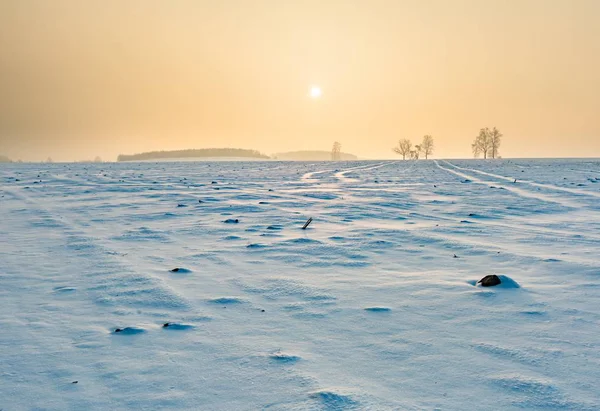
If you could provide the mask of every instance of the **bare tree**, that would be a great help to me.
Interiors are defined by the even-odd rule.
[[[500,152],[498,152],[501,141],[502,136],[503,136],[496,127],[494,127],[489,134],[490,146],[490,154],[491,158],[496,159],[499,153]]]
[[[425,155],[425,159],[429,159],[428,158],[429,155],[433,154],[434,147],[434,143],[433,138],[431,135],[425,135],[421,144],[422,153]]]
[[[102,161],[101,157],[97,156],[96,156],[94,160],[95,163],[101,163]]]
[[[398,145],[397,147],[393,148],[393,151],[403,157],[403,160],[405,160],[407,155],[410,155],[412,147],[412,144],[410,140],[406,139],[401,139],[403,140],[399,140]]]
[[[475,157],[479,157],[482,153],[484,159],[491,158],[496,158],[499,153],[499,148],[501,141],[502,135],[496,127],[491,130],[487,127],[481,129],[472,146],[473,153]]]
[[[474,142],[472,146],[473,153],[475,157],[479,157],[480,154],[483,154],[485,160],[486,159],[490,150],[490,132],[489,128],[482,128],[479,133]]]
[[[411,159],[418,160],[422,152],[422,148],[421,145],[415,145],[415,149],[411,151]]]
[[[334,161],[339,161],[341,158],[341,145],[338,141],[334,142],[333,147],[331,153],[331,159]]]

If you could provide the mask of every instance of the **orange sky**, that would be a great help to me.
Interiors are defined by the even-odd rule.
[[[152,150],[213,147],[255,148],[266,153],[304,149],[330,149],[334,140],[341,141],[343,150],[367,158],[393,158],[390,148],[402,137],[418,141],[425,134],[432,134],[436,144],[435,157],[471,157],[470,144],[481,126],[497,126],[505,135],[500,154],[505,157],[600,156],[600,0],[211,0],[0,0],[0,154],[25,160],[81,160],[99,156],[113,161],[117,154]],[[323,97],[317,100],[307,97],[312,84],[322,87]]]

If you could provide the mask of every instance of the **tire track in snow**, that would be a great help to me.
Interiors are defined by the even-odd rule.
[[[485,220],[485,222],[479,220],[478,224],[505,227],[513,229],[523,233],[554,234],[552,235],[571,236],[575,234],[572,232],[561,232],[558,230],[554,230],[538,228],[533,228],[533,227],[525,229],[520,225],[514,225],[492,221]],[[439,216],[439,215],[423,213],[421,210],[419,214],[438,221],[444,221],[448,223],[458,223],[459,217]],[[328,204],[332,202],[330,200],[312,199],[310,200],[315,202],[312,207],[311,214],[320,215],[322,212],[326,218],[328,211],[326,210],[318,210],[314,209],[314,205],[321,204]],[[301,195],[295,195],[291,194],[284,196],[288,199],[292,200],[306,200],[306,198]],[[360,169],[374,168],[378,168],[386,164],[379,164],[377,165],[361,166]],[[379,209],[384,210],[390,207],[382,207],[370,205],[369,210],[374,211]],[[281,210],[286,210],[292,212],[298,210],[293,208],[284,208]],[[254,189],[249,189],[257,193],[265,192],[264,190]],[[415,163],[403,171],[407,171],[415,167]],[[276,202],[272,204],[277,208],[281,208],[276,206]],[[585,235],[586,238],[592,238],[591,236]],[[243,192],[247,192],[248,190],[244,188]],[[87,222],[85,226],[90,227]],[[357,203],[354,200],[352,204]],[[309,211],[304,209],[301,211]],[[356,167],[352,167],[354,170]],[[382,190],[378,188],[377,190]]]
[[[518,223],[510,223],[505,220],[484,219],[482,220],[477,220],[477,224],[502,228],[507,228],[520,233],[527,234],[555,236],[564,236],[566,241],[572,242],[577,240],[588,241],[600,241],[600,236],[585,234],[577,231],[548,228],[544,226],[535,226],[530,224],[525,221]],[[461,221],[469,218],[465,217],[446,215],[431,213],[418,209],[419,216],[427,218],[433,226],[433,222],[446,223],[453,223],[457,224]],[[376,209],[387,210],[390,205],[373,205],[371,209],[376,210]],[[385,222],[378,226],[370,226],[373,228],[389,228],[389,222]],[[404,209],[404,211],[409,211],[409,209]],[[378,190],[381,192],[386,190]]]
[[[567,230],[553,229],[520,224],[512,224],[504,221],[490,220],[477,220],[479,226],[504,228],[526,235],[539,235],[551,237],[567,243],[576,242],[582,244],[597,241],[600,237]],[[521,249],[505,245],[499,245],[488,242],[484,244],[475,240],[471,240],[460,235],[433,233],[424,234],[420,231],[422,226],[406,226],[400,222],[396,228],[401,231],[406,230],[410,231],[419,238],[445,240],[454,243],[459,243],[469,246],[479,245],[492,250],[498,250],[518,256],[534,258],[542,260],[552,257],[544,252],[542,248],[525,252]],[[424,212],[419,209],[418,214],[433,221],[443,222],[447,224],[455,224],[459,226],[463,218]],[[386,229],[390,229],[390,222],[375,223],[371,221],[367,222],[358,220],[350,224],[356,227]],[[593,265],[594,261],[586,257],[565,256],[560,259],[568,262],[588,265]],[[371,203],[367,203],[369,211],[383,210],[383,216],[388,213],[389,206],[382,206]],[[351,201],[352,207],[365,201],[356,198]],[[406,172],[414,168],[417,162],[413,162],[411,166],[401,171]],[[343,197],[348,198],[353,197],[351,192],[347,192]],[[362,186],[351,191],[361,191],[367,189]],[[387,191],[377,186],[376,191],[380,193]],[[480,181],[484,184],[488,184],[469,175],[469,179]],[[396,193],[398,190],[391,190],[390,193]],[[375,168],[383,166],[379,163]],[[361,167],[365,171],[368,167]],[[441,167],[442,170],[449,171]]]
[[[312,177],[319,174],[323,174],[328,172],[332,172],[336,171],[335,177],[339,180],[343,178],[346,173],[357,170],[365,169],[365,170],[369,169],[375,166],[369,165],[364,165],[351,167],[340,170],[332,169],[319,170],[306,173],[301,177],[301,181],[306,182],[311,182],[318,181]],[[381,167],[381,163],[377,165],[376,164],[375,168]]]
[[[591,170],[575,169],[571,168],[570,171],[578,172],[579,173],[583,173],[588,174],[586,173],[596,174],[600,174],[600,171],[595,170]]]
[[[391,161],[373,165],[360,166],[347,169],[337,172],[334,176],[341,182],[347,182],[345,183],[360,181],[357,179],[346,177],[346,174],[357,171],[367,171],[383,167],[392,164],[397,163],[397,161]]]
[[[581,209],[581,204],[567,199],[543,194],[539,193],[535,193],[515,187],[506,185],[500,185],[496,182],[486,181],[465,173],[441,166],[437,160],[434,160],[437,167],[447,172],[468,180],[472,181],[473,183],[485,185],[495,185],[500,187],[519,196],[538,200],[550,203],[558,204],[564,207],[568,208]]]
[[[548,254],[546,245],[524,247],[522,243],[509,244],[509,243],[489,241],[485,235],[476,238],[463,234],[466,226],[457,220],[420,212],[420,216],[431,217],[430,221],[407,225],[404,221],[364,220],[353,221],[350,225],[360,232],[374,232],[378,230],[393,231],[400,233],[409,233],[414,240],[437,241],[447,245],[441,248],[441,252],[449,252],[454,246],[459,245],[481,250],[488,250],[492,255],[501,250],[504,255],[508,254],[518,257],[525,257],[532,258],[542,261],[556,258],[556,254]],[[479,233],[482,227],[489,228],[502,228],[517,232],[525,237],[529,234],[537,235],[541,234],[546,235],[548,239],[554,242],[562,241],[566,244],[573,244],[573,240],[568,238],[569,234],[555,230],[547,231],[543,229],[529,228],[525,229],[521,226],[487,221],[480,221],[467,226]],[[597,258],[575,255],[561,255],[559,259],[565,262],[583,265],[590,267],[598,267]],[[587,236],[577,245],[583,245],[585,248],[595,244],[599,239],[595,237]],[[348,228],[339,231],[349,232]],[[436,221],[440,223],[438,228]]]
[[[562,187],[554,185],[542,183],[538,183],[531,181],[518,179],[519,184],[526,184],[535,187],[543,188],[570,193],[572,194],[583,195],[591,196],[596,198],[600,198],[600,193],[593,192],[584,190],[580,190],[566,187]],[[474,169],[460,167],[449,162],[444,160],[445,163],[459,170],[478,173],[479,174],[507,181],[512,182],[516,179],[514,178],[495,174]]]
[[[314,175],[321,174],[334,171],[334,169],[325,169],[327,170],[322,170],[305,173],[302,177],[301,175],[301,181],[309,183],[319,180],[313,178]]]

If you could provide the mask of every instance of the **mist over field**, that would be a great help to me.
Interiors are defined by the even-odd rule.
[[[114,162],[118,156],[152,151],[215,148],[253,149],[265,154],[311,150],[330,151],[334,141],[340,141],[343,151],[365,159],[393,159],[391,148],[402,138],[419,139],[428,134],[436,138],[436,158],[471,158],[471,142],[482,127],[498,127],[505,136],[502,157],[600,157],[600,124],[597,120],[600,83],[600,3],[595,0],[525,0],[518,3],[495,0],[436,0],[425,2],[377,0],[287,1],[265,0],[187,1],[162,2],[106,0],[2,0],[0,10],[0,155],[25,161],[77,161],[98,158]]]

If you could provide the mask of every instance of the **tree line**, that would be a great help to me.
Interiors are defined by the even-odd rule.
[[[122,154],[117,157],[117,161],[134,161],[160,159],[187,158],[216,157],[231,157],[254,158],[267,159],[271,158],[255,150],[224,148],[214,148],[212,149],[194,149],[170,151],[156,151],[130,155],[124,155]]]
[[[117,161],[134,161],[158,159],[189,158],[200,157],[235,157],[265,159],[271,158],[255,150],[224,148],[213,148],[211,149],[194,149],[170,151],[156,151],[130,155],[119,154]],[[481,129],[471,146],[475,159],[482,155],[484,159],[491,158],[499,158],[499,149],[503,135],[495,126],[490,130],[487,126]],[[410,159],[418,160],[422,155],[427,159],[434,151],[434,138],[430,135],[425,135],[421,143],[415,145],[408,139],[399,140],[398,145],[391,150],[402,156],[403,160]],[[331,151],[331,159],[337,161],[348,155],[341,152],[341,144],[335,141]],[[12,162],[8,157],[0,155],[0,162]],[[102,162],[101,157],[95,157],[94,162],[98,163]],[[46,163],[53,163],[52,158],[48,157]]]
[[[475,158],[477,158],[482,154],[484,159],[491,158],[493,159],[499,157],[499,149],[501,142],[502,135],[499,130],[495,127],[491,130],[487,127],[481,129],[472,146],[472,150]]]
[[[494,159],[499,157],[499,150],[503,135],[495,126],[491,130],[487,128],[482,128],[472,144],[472,149],[475,159],[482,155],[484,159],[490,158]],[[417,160],[423,155],[428,159],[429,155],[433,154],[434,148],[434,141],[432,135],[425,135],[421,143],[413,146],[412,142],[408,139],[403,139],[399,140],[398,145],[392,149],[396,153],[402,156],[405,161],[407,158]]]
[[[393,151],[403,157],[403,160],[406,160],[407,156],[411,159],[418,160],[422,154],[424,155],[426,160],[433,153],[434,149],[434,141],[432,135],[425,135],[421,143],[413,146],[412,142],[408,139],[403,139],[399,141],[397,146],[393,148]]]

